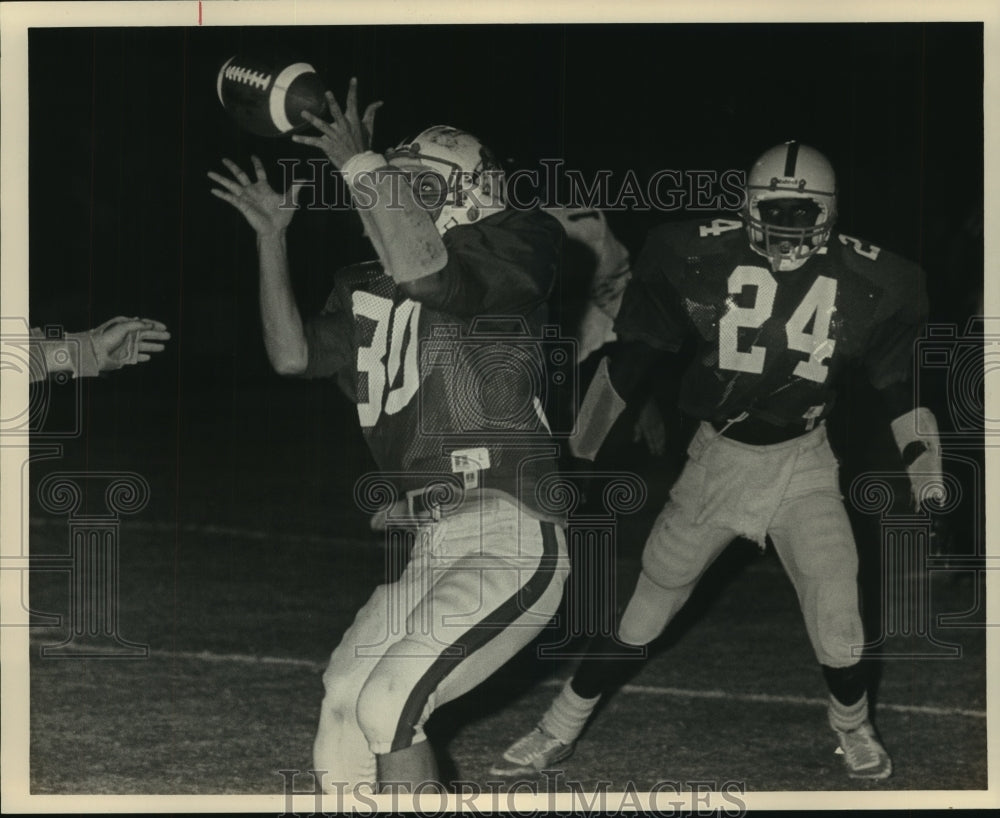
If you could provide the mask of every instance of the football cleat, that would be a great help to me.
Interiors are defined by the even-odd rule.
[[[891,759],[877,736],[872,724],[867,720],[855,729],[847,731],[834,728],[839,740],[838,754],[843,754],[849,777],[876,780],[888,778],[892,773],[892,764]]]
[[[751,248],[757,253],[770,260],[774,271],[791,271],[797,269],[825,246],[830,237],[836,218],[837,209],[836,180],[832,166],[822,153],[811,147],[791,141],[767,150],[754,164],[748,175],[743,217]],[[770,224],[760,205],[778,200],[789,202],[799,201],[803,206],[813,207],[810,224]]]
[[[512,744],[503,754],[502,759],[491,767],[490,774],[494,775],[509,776],[535,774],[547,769],[551,769],[552,765],[570,756],[574,750],[575,743],[566,744],[545,732],[539,727],[535,727],[527,734]]]

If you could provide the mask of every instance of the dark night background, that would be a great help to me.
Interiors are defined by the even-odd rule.
[[[311,63],[341,98],[352,74],[359,78],[360,102],[386,101],[376,120],[374,147],[381,151],[433,124],[448,123],[478,133],[511,168],[537,168],[541,159],[561,159],[588,178],[602,169],[643,180],[659,169],[745,170],[763,150],[793,137],[826,153],[839,173],[839,229],[921,263],[927,274],[932,321],[963,327],[981,308],[983,281],[983,26],[979,24],[835,24],[571,25],[38,29],[29,31],[30,323],[82,331],[118,314],[158,317],[174,334],[165,351],[146,364],[85,381],[34,386],[44,411],[34,444],[61,443],[61,454],[31,464],[32,491],[52,471],[132,471],[148,479],[151,500],[141,514],[145,528],[121,526],[126,632],[159,648],[317,657],[329,648],[384,570],[384,557],[352,497],[355,480],[373,467],[357,426],[357,414],[331,383],[280,378],[270,370],[261,338],[254,233],[237,212],[211,195],[207,174],[229,156],[246,168],[256,152],[280,184],[277,159],[320,157],[315,149],[241,133],[216,99],[216,75],[224,60],[239,52],[281,53]],[[295,284],[303,311],[319,310],[338,266],[372,256],[355,213],[316,210],[297,213],[289,238]],[[753,666],[768,623],[799,628],[775,640],[804,639],[792,597],[749,597],[751,606],[779,606],[772,619],[747,616],[743,609],[730,613],[723,647],[683,666],[684,685],[712,687],[735,666],[770,692],[775,677],[797,687],[815,667]],[[884,412],[863,377],[848,379],[829,427],[845,488],[855,474],[900,467]],[[78,717],[102,710],[68,695],[50,663],[34,667],[33,721],[37,774],[47,786],[92,751],[73,739]],[[117,748],[155,771],[175,769],[151,748],[185,759],[184,704],[198,700],[191,712],[229,771],[235,739],[216,737],[210,716],[227,713],[223,693],[148,673],[146,684],[166,700],[168,729]],[[670,427],[670,456],[652,459],[624,436],[612,466],[635,468],[651,485],[646,513],[622,521],[622,564],[637,572],[644,533],[676,473],[684,443],[665,378],[660,387]],[[983,550],[982,427],[964,436],[966,460],[945,456],[965,490],[952,522],[956,552],[975,555]],[[750,561],[768,559],[743,542],[714,566],[666,638],[682,633]],[[879,519],[853,513],[861,559],[864,616],[870,635],[881,605]],[[540,663],[530,664],[454,704],[445,733],[480,705],[498,708],[530,686]],[[652,211],[610,212],[607,219],[635,258],[650,227],[686,214]],[[305,749],[311,729],[313,698],[291,719],[284,681],[259,700]],[[66,518],[46,512],[32,496],[32,549],[43,555],[63,550]],[[923,400],[935,410],[945,433],[955,424],[943,369],[922,374]],[[741,733],[744,717],[733,709],[728,751],[779,767],[793,750],[783,747],[773,758]],[[944,760],[952,745],[911,733],[910,755]],[[565,307],[582,293],[569,262],[553,306]],[[272,735],[260,733],[248,753],[271,770]],[[981,654],[973,651],[959,671],[983,690]],[[230,728],[244,733],[256,708],[235,697],[241,709]],[[594,768],[603,772],[608,750],[596,741]],[[788,781],[765,766],[764,789]],[[95,748],[114,737],[97,719]],[[897,665],[897,678],[935,674]],[[985,782],[977,744],[966,753]],[[94,491],[87,510],[103,514],[100,492]],[[951,678],[939,671],[938,689],[950,693]],[[106,677],[89,679],[103,701]],[[32,575],[32,602],[46,586]]]
[[[286,140],[266,140],[239,132],[215,98],[218,67],[233,53],[277,50],[311,63],[341,97],[352,74],[359,77],[361,103],[386,100],[376,122],[375,149],[384,149],[434,123],[450,123],[480,134],[511,167],[536,167],[540,158],[560,158],[586,175],[608,168],[618,180],[631,168],[641,180],[660,169],[744,169],[766,148],[792,137],[823,150],[839,171],[840,229],[920,262],[926,270],[934,321],[963,323],[975,310],[982,291],[983,91],[982,25],[981,24],[795,24],[406,26],[377,27],[37,29],[30,31],[30,317],[32,325],[60,324],[77,331],[118,314],[156,316],[174,333],[168,349],[149,364],[82,384],[84,435],[66,443],[65,456],[90,468],[128,468],[153,472],[153,508],[184,523],[195,517],[242,519],[275,502],[263,524],[289,525],[297,516],[343,504],[354,478],[370,467],[350,408],[329,385],[284,380],[270,372],[260,336],[253,232],[236,212],[210,195],[207,174],[225,155],[246,166],[252,152],[277,172],[276,159],[320,155]],[[369,255],[354,213],[301,212],[292,230],[292,264],[303,310],[320,308],[336,267]],[[863,384],[850,384],[839,416],[847,454],[867,451],[869,437],[884,445],[888,434]],[[635,256],[649,226],[684,213],[611,212],[611,224]],[[284,489],[266,488],[241,472],[250,463],[295,476]],[[56,404],[68,402],[67,388],[52,388]],[[927,401],[947,415],[940,392]],[[358,512],[349,512],[350,525],[364,523]]]

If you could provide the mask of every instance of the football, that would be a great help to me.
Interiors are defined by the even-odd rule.
[[[310,124],[302,118],[301,113],[305,109],[320,117],[325,117],[328,113],[324,84],[311,65],[304,62],[278,62],[251,55],[237,55],[228,59],[220,68],[217,79],[217,94],[222,105],[240,127],[256,135],[267,137],[278,137],[308,128]]]

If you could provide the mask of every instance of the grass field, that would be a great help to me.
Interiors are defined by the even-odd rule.
[[[154,432],[122,417],[90,421],[84,437],[67,445],[62,458],[36,464],[32,483],[60,470],[131,469],[147,477],[152,495],[146,510],[120,520],[119,635],[149,647],[148,657],[135,659],[43,658],[40,650],[67,637],[69,574],[63,570],[31,573],[31,606],[35,611],[64,614],[62,624],[31,629],[31,791],[36,794],[281,794],[281,769],[308,769],[326,655],[385,570],[381,542],[366,530],[366,517],[342,502],[352,480],[364,470],[363,458],[348,463],[313,443],[323,417],[294,426],[295,387],[254,410],[270,422],[254,437],[234,410],[224,435],[212,435],[212,417],[180,429],[168,419]],[[543,779],[542,786],[633,786],[642,792],[660,782],[741,781],[749,792],[875,790],[979,790],[987,788],[985,645],[982,610],[964,617],[961,627],[932,627],[936,639],[960,646],[960,656],[948,659],[891,658],[879,663],[877,724],[895,761],[895,775],[884,783],[859,783],[846,778],[826,721],[824,685],[807,640],[794,594],[774,554],[737,541],[710,572],[689,604],[655,647],[652,659],[601,707],[558,779]],[[536,660],[530,647],[481,688],[436,712],[429,727],[450,778],[485,783],[495,755],[534,723],[571,669],[572,658]],[[938,571],[929,579],[934,614],[976,610],[979,581],[969,571]],[[33,556],[66,554],[68,549],[67,517],[47,512],[32,498],[30,536]],[[638,570],[638,544],[649,515],[639,514],[625,526],[618,582],[623,600]],[[93,396],[90,405],[122,406],[119,396]],[[898,653],[908,645],[900,636],[882,647]],[[652,508],[666,487],[652,485]],[[284,433],[288,446],[273,445]]]

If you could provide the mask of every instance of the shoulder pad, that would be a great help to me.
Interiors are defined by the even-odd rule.
[[[549,236],[554,242],[561,243],[564,232],[563,225],[553,216],[537,208],[524,210],[509,208],[505,210],[490,214],[483,219],[454,227],[444,233],[443,238],[445,245],[449,247],[469,242],[474,243],[480,242],[483,234],[498,235],[502,233],[509,233],[518,238],[527,235],[537,236],[543,234]]]
[[[569,238],[592,244],[600,240],[604,232],[608,230],[606,218],[602,210],[596,208],[580,207],[551,206],[542,208],[543,212],[555,218],[561,224]]]
[[[650,231],[650,238],[665,246],[669,246],[678,256],[696,256],[711,255],[729,250],[735,244],[742,246],[747,241],[743,223],[739,219],[708,218],[664,224]]]
[[[838,262],[865,280],[883,293],[883,301],[889,311],[905,311],[918,315],[927,313],[925,276],[921,266],[897,254],[865,240],[835,232],[828,242],[831,254]]]
[[[840,233],[834,233],[828,243],[838,262],[843,264],[864,277],[871,279],[874,283],[887,286],[910,287],[923,281],[923,271],[918,265],[893,252],[862,239]]]

